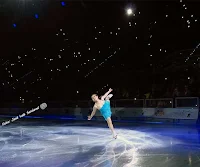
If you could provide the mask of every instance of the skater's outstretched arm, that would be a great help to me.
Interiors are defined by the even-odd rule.
[[[113,91],[110,87],[109,91],[104,94],[101,98],[101,100],[105,100],[105,98]]]
[[[88,120],[91,120],[92,118],[95,114],[97,110],[97,109],[94,105],[93,110],[90,116],[88,116]]]
[[[109,99],[113,97],[113,94],[109,94],[105,99],[107,101],[111,100]]]

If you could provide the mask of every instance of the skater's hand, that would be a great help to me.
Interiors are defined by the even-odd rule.
[[[109,91],[110,92],[112,92],[114,90],[110,88]]]
[[[88,120],[91,120],[93,118],[90,116],[88,116]]]

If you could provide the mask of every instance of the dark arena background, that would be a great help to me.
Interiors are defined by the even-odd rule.
[[[0,36],[1,40],[0,53],[0,119],[1,123],[0,138],[0,167],[200,167],[200,126],[199,115],[200,75],[200,2],[189,0],[157,1],[109,0],[105,1],[101,0],[88,1],[84,0],[63,1],[57,0],[0,0]],[[88,120],[99,104],[106,105],[111,104],[112,122],[118,138],[114,139],[112,133],[108,126],[109,121],[102,116],[102,108],[98,110],[92,119]],[[108,103],[97,99],[95,107],[91,98],[92,94],[104,95],[111,87],[113,96]]]

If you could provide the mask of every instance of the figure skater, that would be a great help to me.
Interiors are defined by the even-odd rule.
[[[100,100],[97,94],[93,94],[91,97],[93,101],[94,103],[95,101],[94,107],[93,105],[93,110],[90,116],[88,116],[88,120],[91,120],[92,118],[95,114],[98,109],[102,115],[107,122],[108,126],[110,129],[112,133],[114,139],[115,138],[116,140],[117,136],[117,133],[116,135],[112,122],[111,117],[112,111],[111,113],[110,102],[109,98],[110,99],[113,95],[109,93],[112,92],[112,89],[108,89],[110,90],[102,96],[101,95],[101,99]]]

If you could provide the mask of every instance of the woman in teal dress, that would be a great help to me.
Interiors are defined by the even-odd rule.
[[[92,118],[95,114],[98,109],[102,115],[107,122],[109,128],[110,128],[113,135],[113,138],[117,139],[117,134],[116,134],[112,123],[111,116],[112,114],[110,105],[110,101],[109,99],[114,95],[110,94],[112,91],[112,89],[108,89],[110,90],[104,94],[99,100],[99,98],[97,94],[93,94],[91,97],[93,101],[94,103],[95,101],[94,107],[93,105],[93,110],[90,116],[88,116],[88,120],[91,120]]]

